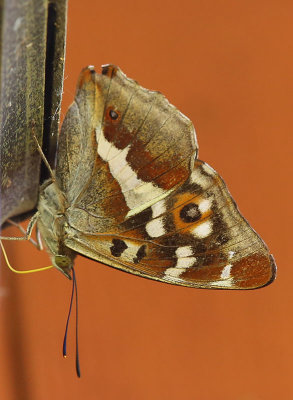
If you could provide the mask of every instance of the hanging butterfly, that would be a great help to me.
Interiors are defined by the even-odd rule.
[[[264,243],[239,212],[222,179],[209,165],[197,159],[198,148],[194,128],[190,120],[175,108],[161,93],[148,90],[140,86],[137,82],[126,77],[119,68],[113,65],[102,66],[102,74],[97,74],[92,67],[84,68],[79,78],[75,100],[68,111],[60,133],[57,156],[57,165],[52,177],[41,186],[37,217],[37,226],[52,258],[53,265],[69,277],[77,253],[133,274],[167,283],[197,288],[252,289],[264,286],[272,282],[275,277],[276,267],[273,259]]]

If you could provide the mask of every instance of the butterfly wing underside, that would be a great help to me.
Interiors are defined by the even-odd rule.
[[[148,278],[179,285],[203,288],[250,289],[266,285],[274,279],[275,265],[266,246],[239,212],[225,184],[218,174],[204,162],[195,159],[197,154],[197,144],[193,126],[188,118],[183,115],[160,94],[143,88],[136,82],[127,78],[116,66],[105,66],[100,76],[89,68],[84,70],[80,77],[75,101],[68,112],[60,136],[56,175],[68,202],[65,245],[74,251],[122,270]]]

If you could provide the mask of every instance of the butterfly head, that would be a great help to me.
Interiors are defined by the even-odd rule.
[[[54,267],[58,269],[60,271],[69,279],[71,279],[71,270],[73,266],[73,259],[70,257],[66,255],[54,255],[53,260],[52,259]]]

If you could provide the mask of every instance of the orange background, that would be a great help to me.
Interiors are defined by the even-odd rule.
[[[111,1],[69,0],[67,47],[63,115],[73,99],[77,77],[82,67],[93,63],[98,71],[102,63],[118,64],[127,75],[149,89],[159,90],[195,123],[200,149],[199,158],[208,162],[223,176],[241,211],[267,243],[275,257],[279,270],[276,282],[261,290],[242,292],[196,290],[166,285],[142,279],[79,257],[76,262],[79,294],[81,379],[76,378],[74,367],[74,325],[72,320],[69,342],[69,356],[67,360],[62,359],[61,347],[71,288],[71,284],[57,270],[24,276],[13,275],[4,265],[1,270],[0,367],[0,398],[9,400],[86,399],[167,400],[184,399],[251,400],[292,399],[293,346],[292,191],[292,63],[293,1],[182,0],[178,1]],[[6,247],[14,266],[19,268],[45,265],[49,263],[48,255],[37,251],[28,243],[7,243]],[[11,228],[5,234],[15,235]]]

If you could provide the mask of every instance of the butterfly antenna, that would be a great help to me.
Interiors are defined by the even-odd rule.
[[[73,278],[72,285],[72,289],[70,303],[67,320],[66,323],[64,338],[63,343],[63,351],[62,349],[63,357],[66,358],[67,356],[67,339],[69,323],[70,318],[71,314],[73,301],[75,288],[75,281]],[[74,275],[73,276],[74,278]]]
[[[78,337],[78,297],[77,284],[76,279],[75,272],[74,268],[72,268],[73,274],[73,280],[75,287],[76,306],[76,372],[78,377],[80,378],[81,376],[80,369],[79,356]]]
[[[77,291],[76,278],[74,268],[72,268],[72,289],[70,303],[68,315],[66,323],[66,325],[63,343],[63,351],[62,349],[63,357],[66,358],[67,356],[67,339],[69,323],[70,318],[71,314],[74,296],[75,293],[76,305],[76,372],[78,377],[80,377],[80,366],[79,361],[78,340],[78,296]]]

